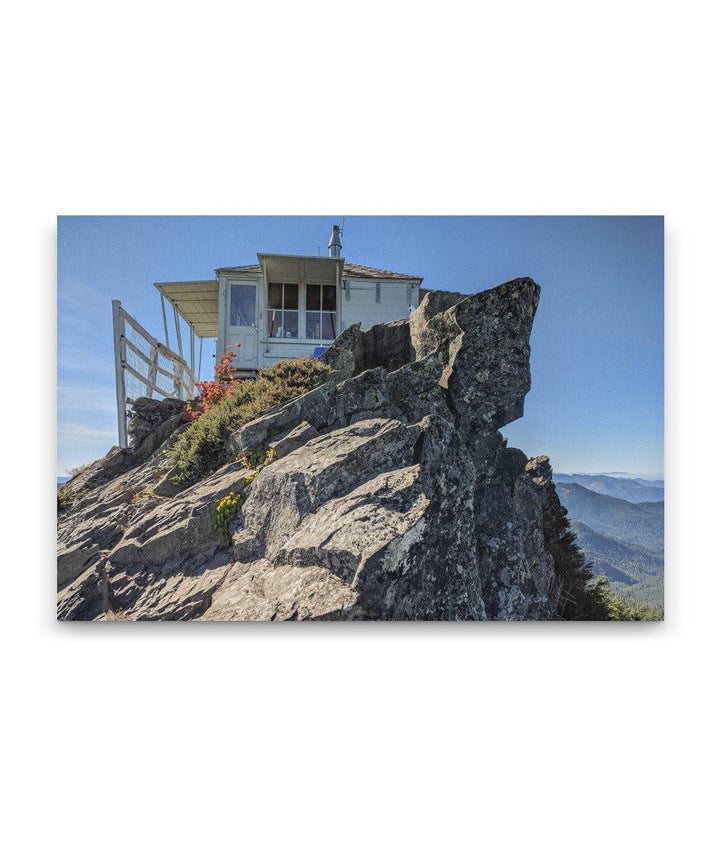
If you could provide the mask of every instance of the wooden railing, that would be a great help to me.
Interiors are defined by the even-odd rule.
[[[176,398],[187,401],[194,397],[196,380],[191,369],[182,356],[157,340],[123,309],[120,301],[113,299],[112,305],[119,446],[125,449],[128,445],[127,422],[128,418],[127,405],[132,404],[135,399],[127,397],[127,376],[139,381],[146,397]],[[147,353],[127,336],[129,326],[147,346]],[[161,357],[171,366],[171,371],[159,364]],[[129,354],[134,355],[133,365],[129,360]]]

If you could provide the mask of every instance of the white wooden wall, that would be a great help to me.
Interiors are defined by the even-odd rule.
[[[342,301],[343,300],[342,321],[343,330],[359,322],[364,330],[376,324],[408,318],[410,305],[413,309],[417,307],[419,290],[417,285],[413,284],[409,294],[408,283],[404,281],[372,281],[343,278]]]
[[[355,279],[343,277],[339,303],[340,330],[344,330],[359,322],[364,330],[376,324],[407,318],[410,310],[417,307],[419,299],[419,284],[393,280],[377,281]],[[319,343],[299,340],[269,339],[266,334],[266,296],[262,292],[262,277],[258,276],[259,291],[258,310],[259,352],[258,363],[260,367],[268,367],[280,360],[312,355]],[[219,279],[219,305],[217,358],[223,353],[228,344],[227,321],[228,290],[233,277],[222,275]],[[256,280],[254,276],[242,275],[242,281]]]

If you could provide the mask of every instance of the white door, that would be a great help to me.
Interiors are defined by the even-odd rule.
[[[258,283],[231,282],[228,291],[226,342],[239,353],[235,364],[240,368],[255,368],[258,363],[258,301]],[[235,347],[237,343],[242,344],[240,348]]]

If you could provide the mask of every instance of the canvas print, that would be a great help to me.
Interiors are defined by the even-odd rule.
[[[58,342],[57,617],[64,621],[654,621],[663,619],[663,217],[330,217],[58,217]]]

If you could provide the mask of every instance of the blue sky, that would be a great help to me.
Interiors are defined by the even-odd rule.
[[[424,286],[474,293],[518,276],[531,276],[543,287],[531,341],[532,389],[525,401],[525,416],[502,430],[511,443],[531,455],[548,454],[556,471],[622,471],[646,476],[663,473],[663,217],[347,217],[342,250],[347,260],[424,277]],[[216,267],[255,263],[257,252],[326,255],[331,224],[342,221],[342,214],[316,217],[58,217],[58,474],[102,455],[117,441],[112,343],[111,300],[115,298],[151,332],[162,339],[162,315],[154,282],[212,278]],[[203,376],[211,374],[214,343],[204,343]]]

